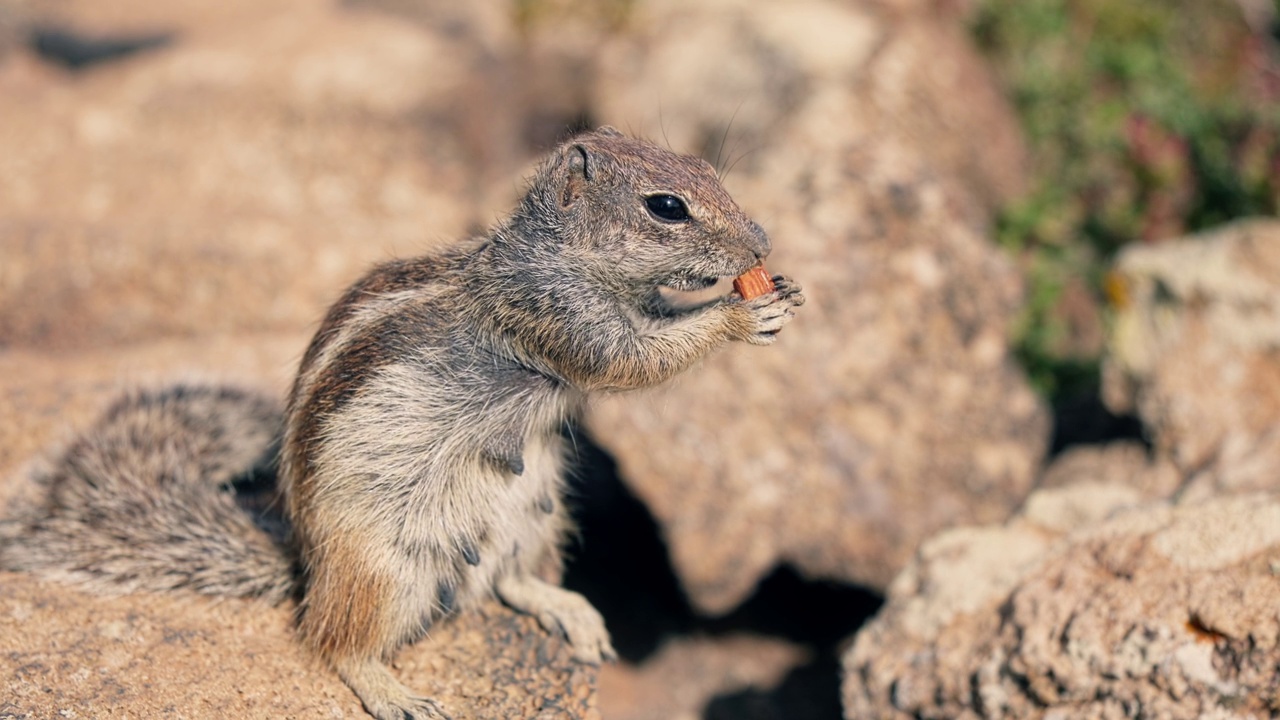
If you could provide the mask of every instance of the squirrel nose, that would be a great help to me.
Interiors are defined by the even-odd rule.
[[[748,236],[748,240],[752,251],[758,260],[763,260],[771,251],[771,245],[768,236],[760,225],[751,221]]]

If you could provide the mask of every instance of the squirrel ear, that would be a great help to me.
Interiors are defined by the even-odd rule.
[[[568,207],[580,197],[586,184],[593,179],[594,165],[586,148],[581,145],[573,145],[567,152],[567,157],[565,162],[566,170],[566,178],[562,193],[561,203],[562,207]]]
[[[597,128],[595,132],[600,135],[615,137],[621,137],[624,135],[615,128],[609,125],[604,125]]]

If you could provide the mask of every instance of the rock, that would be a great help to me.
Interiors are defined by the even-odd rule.
[[[1018,121],[979,55],[972,48],[963,25],[949,18],[939,20],[930,4],[883,13],[872,4],[853,5],[832,0],[803,0],[782,6],[765,6],[745,0],[721,0],[691,6],[674,0],[651,0],[636,5],[627,28],[600,47],[594,105],[600,120],[714,159],[732,182],[740,171],[765,187],[786,188],[786,178],[772,178],[761,171],[769,156],[793,152],[792,159],[815,170],[842,157],[800,154],[809,144],[863,154],[849,158],[850,170],[867,170],[888,159],[919,163],[967,190],[963,205],[984,199],[987,208],[1017,195],[1025,185],[1027,158]],[[798,211],[785,193],[763,204],[770,212]],[[911,148],[876,152],[876,142],[890,139]],[[963,141],[976,133],[985,139],[981,145]]]
[[[637,6],[630,25],[604,48],[596,84],[599,119],[716,159],[725,170],[730,191],[774,238],[769,269],[796,277],[810,300],[771,348],[732,347],[658,392],[604,399],[590,411],[589,430],[619,461],[622,476],[661,523],[677,571],[692,602],[705,612],[724,612],[742,600],[762,575],[781,562],[792,563],[804,573],[884,588],[921,541],[944,526],[1004,519],[1025,497],[1046,445],[1048,417],[1008,353],[1007,326],[1021,302],[1021,281],[1008,259],[983,237],[992,204],[1020,185],[1023,157],[1015,120],[955,23],[943,24],[921,13],[882,14],[857,5],[816,0],[774,8],[727,0],[699,5],[656,1]]]
[[[98,597],[15,573],[0,573],[0,716],[27,717],[151,717],[166,713],[203,715],[207,707],[229,717],[365,717],[357,700],[337,678],[303,653],[293,637],[290,607],[272,608],[255,601],[217,600],[181,594]],[[261,334],[202,338],[197,341],[165,340],[123,349],[66,354],[29,350],[0,353],[0,443],[0,509],[35,495],[22,470],[30,455],[55,445],[61,434],[88,423],[123,386],[163,383],[162,378],[218,379],[283,394],[308,336]],[[573,662],[568,646],[539,629],[535,620],[517,615],[494,602],[481,613],[468,613],[435,627],[428,638],[398,653],[394,665],[400,679],[446,704],[457,718],[599,718],[595,689],[597,670]]]
[[[1137,492],[1143,500],[1169,499],[1181,486],[1183,477],[1174,464],[1165,458],[1152,457],[1148,448],[1136,441],[1116,441],[1105,445],[1084,445],[1067,448],[1044,471],[1037,484],[1037,489],[1058,488],[1086,481],[1098,486],[1123,486]]]
[[[1272,716],[1280,705],[1274,671],[1280,660],[1280,618],[1274,602],[1280,587],[1275,558],[1280,550],[1280,495],[1267,493],[1196,500],[1177,505],[1142,499],[1143,479],[1130,484],[1098,482],[1083,473],[1074,483],[1033,493],[1021,515],[1006,524],[950,530],[930,540],[892,586],[883,612],[859,633],[845,657],[843,694],[847,718],[1252,718]]]
[[[72,438],[74,432],[90,424],[122,389],[141,385],[156,386],[178,380],[203,380],[255,387],[283,398],[309,334],[297,332],[205,336],[197,340],[167,339],[124,348],[61,353],[30,349],[11,349],[0,353],[0,416],[7,419],[0,426],[0,509],[19,494],[30,490],[23,476],[24,467]]]
[[[723,637],[699,637],[674,639],[667,642],[640,666],[623,663],[602,668],[600,678],[600,713],[611,720],[667,720],[700,718],[709,701],[716,697],[749,689],[771,689],[781,683],[789,672],[808,659],[800,648],[784,641],[751,634],[735,634]]]
[[[24,0],[0,0],[0,63],[4,62],[13,48],[20,42],[26,9]]]
[[[1274,425],[1280,406],[1280,222],[1247,220],[1197,237],[1128,248],[1107,282],[1115,314],[1104,360],[1104,400],[1115,413],[1137,412],[1154,446],[1150,450],[1131,443],[1071,450],[1052,464],[1018,516],[1006,524],[953,530],[933,538],[893,584],[884,611],[861,631],[845,658],[844,696],[846,717],[1089,718],[1246,718],[1274,716],[1280,707],[1274,669],[1280,661],[1280,613],[1276,609],[1280,548],[1280,433]]]
[[[138,595],[113,598],[94,597],[9,572],[0,577],[0,717],[157,717],[167,714],[194,716],[367,718],[358,701],[336,676],[305,655],[292,635],[290,608],[272,608],[256,602],[177,596]],[[535,621],[492,603],[484,613],[469,613],[439,627],[425,640],[397,654],[395,674],[408,685],[442,702],[457,717],[498,720],[508,718],[601,718],[595,706],[595,670],[572,661],[567,645],[539,630]]]
[[[1189,477],[1185,492],[1202,498],[1218,490],[1241,491],[1276,488],[1280,472],[1280,374],[1280,223],[1273,220],[1243,221],[1197,236],[1155,244],[1130,246],[1118,260],[1108,283],[1116,315],[1103,368],[1103,398],[1114,413],[1137,413],[1150,435],[1156,451]]]
[[[468,82],[477,53],[469,39],[332,2],[228,2],[204,6],[123,0],[108,9],[91,2],[59,3],[47,21],[93,36],[137,32],[173,34],[174,41],[161,48],[71,73],[41,65],[22,52],[0,67],[0,205],[0,257],[0,345],[72,349],[171,335],[301,328],[314,323],[343,286],[375,261],[422,251],[435,241],[456,237],[493,216],[473,200],[479,179],[460,128],[466,128]]]

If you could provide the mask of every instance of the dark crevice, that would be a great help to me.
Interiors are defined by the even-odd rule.
[[[808,649],[811,661],[793,669],[777,687],[769,690],[748,689],[714,698],[704,709],[704,720],[742,719],[837,720],[840,716],[839,683],[839,646],[879,609],[883,598],[864,589],[834,582],[808,580],[789,567],[781,567],[762,580],[751,597],[727,615],[712,618],[696,612],[682,592],[657,524],[647,509],[621,482],[613,459],[578,432],[574,433],[579,470],[574,476],[572,501],[581,539],[571,550],[564,585],[585,595],[605,617],[620,656],[629,663],[641,664],[671,637],[688,635],[712,637],[746,633],[787,640]]]
[[[1073,446],[1102,444],[1122,440],[1130,440],[1149,445],[1140,420],[1132,415],[1116,416],[1102,402],[1099,389],[1096,386],[1063,395],[1055,400],[1052,408],[1054,425],[1049,456],[1054,457]]]
[[[565,585],[585,595],[607,619],[615,648],[623,660],[637,664],[653,653],[667,636],[688,632],[692,627],[693,611],[680,588],[655,521],[644,505],[621,483],[613,460],[579,431],[574,433],[574,444],[578,451],[577,471],[573,474],[570,500],[581,540],[569,549]]]
[[[767,691],[752,688],[714,698],[706,707],[703,714],[703,720],[839,720],[842,716],[840,697],[840,666],[837,654],[824,652],[807,664],[794,668],[777,687]]]
[[[877,612],[883,601],[881,596],[863,589],[832,582],[806,580],[788,567],[781,567],[761,582],[752,597],[732,613],[722,618],[701,621],[696,628],[697,632],[714,634],[746,631],[783,638],[802,645],[812,654],[810,661],[793,669],[777,687],[768,690],[748,689],[714,698],[704,710],[704,720],[837,720],[842,717],[840,697],[840,657],[843,643]]]
[[[88,35],[64,28],[47,26],[34,28],[30,31],[28,43],[32,50],[44,60],[75,71],[84,70],[97,65],[127,58],[136,54],[165,47],[172,43],[175,36],[171,33],[160,33],[133,35]]]

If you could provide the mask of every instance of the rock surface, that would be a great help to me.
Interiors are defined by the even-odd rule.
[[[250,601],[211,601],[205,598],[160,596],[92,597],[22,576],[0,572],[0,717],[225,717],[248,718],[283,717],[367,718],[357,699],[337,677],[304,654],[292,635],[289,608],[272,608]],[[456,717],[493,719],[601,718],[595,706],[595,671],[573,662],[566,645],[542,632],[534,621],[493,603],[484,615],[472,613],[440,626],[430,637],[398,654],[393,669],[403,682],[443,703]]]
[[[806,660],[803,650],[785,641],[742,634],[716,638],[702,637],[671,640],[639,666],[623,663],[602,668],[600,675],[600,708],[602,716],[611,720],[699,720],[708,704],[716,697],[748,689],[771,689],[781,683],[789,671]]]
[[[1138,491],[1123,485],[1096,483],[1083,476],[1073,485],[1033,493],[1023,514],[1008,524],[950,530],[930,540],[891,588],[885,611],[861,631],[845,658],[844,703],[847,718],[1170,718],[1261,718],[1274,716],[1280,704],[1275,668],[1280,662],[1280,613],[1275,602],[1280,586],[1276,562],[1280,548],[1280,496],[1273,493],[1215,498],[1176,505],[1158,501],[1142,503]]]
[[[1242,221],[1199,236],[1143,246],[1132,246],[1118,260],[1110,281],[1115,320],[1104,367],[1103,398],[1114,412],[1138,414],[1158,451],[1188,477],[1184,493],[1202,498],[1218,490],[1241,491],[1275,488],[1280,474],[1280,324],[1280,222],[1273,220]]]
[[[1174,464],[1165,458],[1153,456],[1149,448],[1136,441],[1116,441],[1103,445],[1082,445],[1068,448],[1058,455],[1042,474],[1037,484],[1037,489],[1062,488],[1084,479],[1093,484],[1104,486],[1121,486],[1136,491],[1143,500],[1168,499],[1182,486],[1183,476]]]
[[[590,431],[619,461],[622,475],[662,524],[677,572],[692,602],[705,612],[724,612],[742,600],[761,576],[780,563],[792,563],[805,573],[884,588],[922,539],[947,525],[1003,520],[1025,497],[1045,449],[1047,417],[1007,352],[1007,326],[1021,299],[1020,281],[1009,261],[982,236],[991,202],[1017,188],[1022,157],[1014,120],[956,26],[936,22],[926,12],[885,15],[870,7],[818,0],[773,8],[729,0],[705,4],[650,2],[639,5],[629,32],[606,45],[598,74],[599,118],[721,161],[731,192],[774,238],[769,269],[796,277],[810,300],[769,349],[732,347],[655,393],[606,399],[591,408]]]
[[[483,216],[473,200],[475,176],[457,126],[439,119],[432,109],[446,107],[464,115],[467,78],[476,52],[468,39],[325,2],[151,3],[133,0],[105,5],[75,1],[56,4],[57,14],[31,22],[53,22],[90,38],[121,33],[168,33],[176,40],[161,48],[71,73],[16,51],[0,68],[0,93],[6,109],[0,116],[0,241],[0,344],[76,349],[170,334],[297,328],[309,325],[342,288],[374,261],[425,250],[432,242],[458,236]]]

